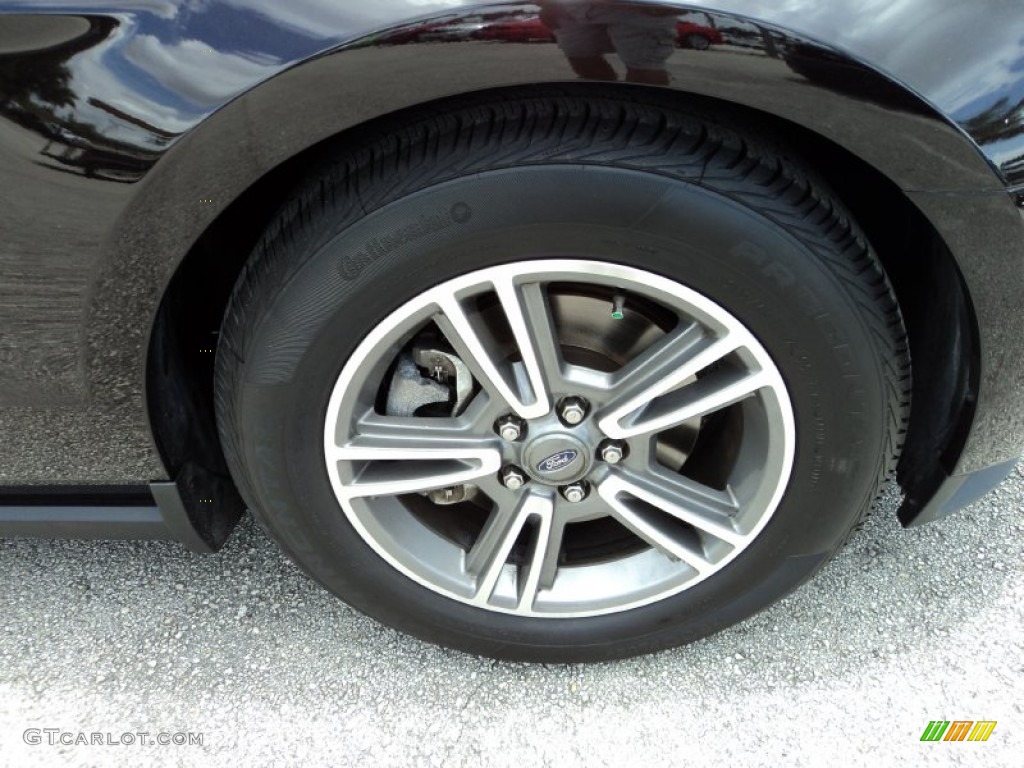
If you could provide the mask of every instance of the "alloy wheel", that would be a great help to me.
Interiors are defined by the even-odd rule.
[[[343,367],[328,404],[323,452],[336,500],[359,535],[386,563],[433,592],[486,610],[540,618],[581,617],[619,612],[662,600],[713,576],[749,547],[769,522],[787,487],[794,458],[794,415],[785,384],[769,354],[744,324],[715,302],[677,282],[643,270],[602,262],[569,259],[519,262],[476,271],[434,287],[394,310],[365,338]]]

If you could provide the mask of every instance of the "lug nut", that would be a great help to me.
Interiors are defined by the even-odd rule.
[[[625,456],[625,447],[622,443],[615,441],[609,441],[604,443],[600,450],[600,456],[603,461],[609,464],[618,464]]]
[[[497,421],[495,428],[499,435],[506,441],[513,442],[518,441],[523,435],[525,431],[525,426],[522,420],[514,416],[505,416]]]
[[[586,416],[587,410],[587,404],[582,398],[576,397],[564,398],[560,405],[560,410],[559,414],[562,421],[571,426],[575,426],[581,423]]]
[[[587,486],[581,482],[577,482],[561,488],[561,493],[566,500],[571,503],[578,503],[583,501],[587,495]]]
[[[516,491],[522,488],[526,482],[526,478],[523,472],[518,467],[512,466],[508,466],[503,469],[501,475],[502,483],[510,490]]]

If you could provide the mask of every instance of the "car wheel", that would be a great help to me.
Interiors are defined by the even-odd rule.
[[[253,513],[304,571],[354,607],[394,627],[439,644],[501,658],[550,661],[599,660],[658,650],[702,637],[770,605],[813,574],[861,523],[895,463],[906,418],[909,372],[901,316],[883,272],[864,237],[827,187],[785,152],[716,114],[682,111],[671,102],[636,103],[586,92],[583,97],[509,95],[499,103],[466,102],[369,131],[329,156],[272,224],[238,281],[222,330],[215,371],[219,427],[230,468]]]
[[[708,50],[711,44],[709,38],[696,33],[691,33],[686,36],[686,46],[692,49],[700,51],[704,51]]]

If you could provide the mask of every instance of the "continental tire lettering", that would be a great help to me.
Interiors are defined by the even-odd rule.
[[[435,214],[424,214],[417,220],[405,225],[390,233],[371,239],[359,251],[344,255],[338,267],[339,272],[345,280],[354,280],[369,266],[382,257],[395,250],[428,235],[441,231],[454,225],[467,223],[473,216],[472,208],[465,202],[455,203],[448,211]]]

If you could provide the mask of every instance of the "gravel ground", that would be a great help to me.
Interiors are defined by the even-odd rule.
[[[995,494],[948,521],[905,533],[883,513],[818,578],[788,599],[744,624],[691,646],[651,657],[594,666],[500,664],[427,646],[359,616],[314,586],[247,520],[219,557],[194,556],[165,543],[0,542],[0,762],[4,765],[517,765],[788,765],[1020,765],[1023,752],[1024,599],[1024,471],[1020,470]],[[68,746],[24,743],[28,728],[55,728],[68,733],[203,733],[203,746]],[[987,743],[920,743],[919,736],[932,719],[997,719],[998,725]]]

